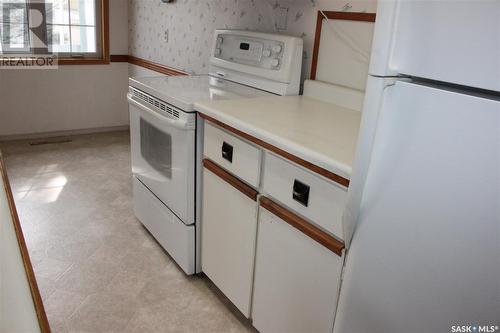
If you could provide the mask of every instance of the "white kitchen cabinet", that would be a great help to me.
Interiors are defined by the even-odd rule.
[[[259,215],[252,317],[254,326],[262,333],[289,332],[331,332],[333,327],[343,262],[343,256],[342,243],[323,233],[303,220],[297,224],[298,217],[266,198],[261,198],[261,205]],[[271,207],[272,213],[267,209]]]
[[[253,277],[257,222],[257,192],[253,189],[209,160],[204,159],[203,186],[202,229],[201,247],[202,259],[201,263],[203,271],[246,317],[250,317],[250,313]]]

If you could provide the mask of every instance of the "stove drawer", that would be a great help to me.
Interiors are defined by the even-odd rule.
[[[264,159],[262,193],[271,197],[308,219],[321,228],[338,238],[343,240],[342,217],[346,202],[347,190],[346,188],[321,176],[303,168],[296,164],[277,156],[272,153],[266,152]]]
[[[261,155],[261,149],[207,122],[206,121],[204,133],[204,156],[213,161],[225,169],[255,188],[259,187],[260,179]]]
[[[133,177],[134,212],[136,216],[140,221],[182,269],[186,274],[190,275],[195,273],[195,225],[186,225],[166,206],[145,186],[135,177]]]

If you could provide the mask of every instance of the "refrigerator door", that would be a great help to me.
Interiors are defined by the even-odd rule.
[[[414,1],[394,0],[394,1],[378,1],[377,17],[369,72],[373,75],[382,76],[393,76],[401,74],[490,90],[500,91],[500,1],[493,0],[461,1]]]
[[[366,140],[362,149],[372,150],[370,161],[358,160],[354,168],[367,170],[357,227],[348,251],[334,333],[451,332],[453,325],[500,325],[500,319],[500,164],[500,101],[399,81],[391,86],[381,85],[382,103],[373,107],[367,106],[364,111],[364,118],[379,111],[377,126],[373,131],[373,144]]]

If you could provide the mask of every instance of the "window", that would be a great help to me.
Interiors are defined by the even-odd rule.
[[[27,54],[54,53],[58,55],[60,64],[69,63],[83,63],[109,62],[107,22],[107,0],[0,0],[0,54]]]
[[[27,14],[27,6],[25,1],[14,1],[7,3],[6,0],[1,0],[0,14],[1,12],[0,21],[0,33],[1,37],[0,50],[3,53],[23,53],[30,52],[29,45],[28,23]]]

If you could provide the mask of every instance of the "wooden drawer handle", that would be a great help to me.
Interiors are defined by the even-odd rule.
[[[209,159],[205,158],[203,161],[203,166],[207,169],[238,190],[247,196],[254,201],[257,201],[258,192],[250,186],[246,184],[236,177],[225,170]]]
[[[270,212],[294,227],[314,240],[327,248],[339,256],[342,256],[342,251],[345,247],[344,243],[311,224],[307,221],[274,202],[267,197],[261,196],[260,199],[260,206],[264,208]]]

